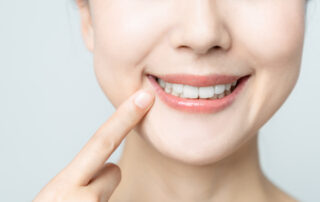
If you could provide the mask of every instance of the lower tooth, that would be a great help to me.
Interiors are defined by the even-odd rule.
[[[184,97],[183,93],[178,97],[183,98],[187,98],[185,97]]]
[[[171,94],[178,97],[180,96],[180,94],[175,92],[174,90]]]
[[[224,97],[224,93],[220,94],[218,96],[219,99],[223,97]]]
[[[220,99],[230,94],[231,94],[233,89],[231,88],[230,90],[226,90],[225,92],[220,94],[216,94],[212,97],[208,98],[204,98],[207,99],[211,100],[214,99]],[[187,98],[188,97],[184,97],[183,94],[175,93],[176,92],[171,92],[171,90],[170,88],[166,90],[170,90],[167,92],[175,96],[183,98]],[[203,98],[199,98],[197,99],[201,99]]]

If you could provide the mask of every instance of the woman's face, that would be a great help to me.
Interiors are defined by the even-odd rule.
[[[284,102],[291,92],[295,85],[299,75],[304,37],[305,0],[236,0],[90,0],[90,22],[86,16],[86,9],[81,9],[84,38],[88,49],[93,52],[95,72],[99,83],[104,92],[112,104],[117,107],[132,94],[137,90],[141,88],[154,90],[146,74],[159,75],[180,73],[198,75],[220,74],[235,75],[251,75],[244,87],[231,105],[219,111],[210,113],[190,112],[183,111],[169,106],[159,98],[158,93],[151,109],[136,129],[146,142],[163,154],[177,160],[193,164],[209,164],[225,157],[230,154],[255,135],[261,126],[266,123]]]

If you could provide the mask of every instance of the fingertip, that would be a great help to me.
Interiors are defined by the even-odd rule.
[[[149,107],[152,103],[154,99],[154,94],[151,92],[147,90],[140,90],[135,97],[134,100],[135,105],[139,107],[141,109],[145,109]]]

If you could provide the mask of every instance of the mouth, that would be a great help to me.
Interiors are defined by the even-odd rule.
[[[232,104],[251,75],[249,74],[244,76],[224,75],[216,75],[202,76],[181,74],[156,76],[148,73],[147,77],[152,84],[161,100],[170,107],[187,112],[198,113],[212,113],[220,111],[224,109]]]

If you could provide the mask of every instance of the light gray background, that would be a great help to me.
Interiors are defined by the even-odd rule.
[[[65,167],[105,120],[113,113],[114,109],[102,92],[96,80],[93,69],[92,55],[86,50],[81,37],[78,12],[70,0],[12,0],[8,1],[0,0],[0,138],[0,201],[6,202],[31,201],[41,188],[64,167]],[[320,86],[320,2],[313,0],[309,6],[308,21],[301,74],[294,90],[285,103],[270,121],[262,128],[259,139],[261,162],[262,167],[267,176],[276,184],[289,193],[302,201],[320,202],[320,127],[320,106],[320,95],[318,87]],[[111,158],[110,162],[116,162],[121,152],[121,146]]]

